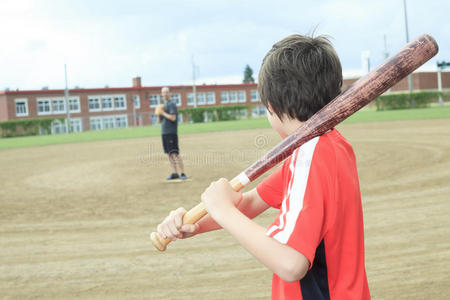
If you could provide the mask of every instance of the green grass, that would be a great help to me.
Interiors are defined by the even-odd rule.
[[[58,144],[98,141],[118,139],[147,137],[160,135],[160,126],[147,126],[143,127],[97,131],[88,131],[80,133],[52,135],[47,135],[27,137],[5,138],[0,138],[0,149],[40,146]],[[445,106],[441,107],[434,107],[422,109],[417,109],[386,111],[377,112],[370,108],[366,108],[356,113],[344,122],[349,123],[374,122],[383,121],[408,120],[450,118],[450,106]],[[181,124],[179,127],[179,134],[186,134],[247,129],[267,128],[271,127],[266,118],[253,118],[235,121],[214,122],[191,124]]]

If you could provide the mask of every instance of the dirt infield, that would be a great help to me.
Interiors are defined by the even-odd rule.
[[[200,194],[210,181],[222,177],[232,178],[280,140],[271,130],[256,130],[185,135],[180,138],[187,171],[194,180],[186,183],[163,185],[162,180],[168,173],[168,163],[161,151],[160,138],[148,138],[50,146],[0,151],[0,298],[13,299],[43,298],[48,299],[87,298],[92,299],[269,299],[271,274],[223,232],[215,232],[172,244],[164,254],[154,250],[148,238],[149,234],[170,209],[182,206],[189,208],[198,203]],[[450,119],[439,120],[390,122],[341,125],[339,129],[353,145],[357,156],[365,220],[366,264],[372,299],[449,299],[450,292]],[[272,210],[257,218],[260,224],[269,225],[276,213]]]

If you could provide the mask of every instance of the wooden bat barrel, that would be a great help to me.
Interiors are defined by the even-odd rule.
[[[424,34],[409,43],[394,56],[390,57],[381,65],[356,82],[326,105],[309,119],[299,128],[262,157],[229,182],[235,191],[238,191],[292,154],[294,150],[313,138],[325,133],[372,101],[437,54],[438,46],[433,37]],[[193,224],[202,218],[207,213],[202,203],[200,203],[184,215],[183,224]],[[152,244],[158,249],[164,251],[170,240],[162,238],[154,231],[151,235]]]

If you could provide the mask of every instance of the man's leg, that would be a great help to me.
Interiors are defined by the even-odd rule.
[[[173,173],[178,174],[177,169],[177,160],[178,154],[174,153],[169,153],[168,156],[170,164],[173,170]]]
[[[180,171],[180,173],[184,173],[184,165],[180,155],[178,154],[174,154],[175,165],[177,165],[174,167]]]

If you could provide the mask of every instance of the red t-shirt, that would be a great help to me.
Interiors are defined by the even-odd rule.
[[[273,207],[279,209],[279,213],[275,220],[268,228],[267,235],[297,250],[309,260],[310,268],[305,277],[298,282],[285,282],[274,273],[272,285],[272,299],[340,299],[347,300],[354,299],[361,300],[370,298],[364,263],[364,240],[362,206],[355,157],[352,147],[337,130],[333,129],[325,134],[309,141],[296,150],[279,168],[257,186],[257,191],[263,200]]]

